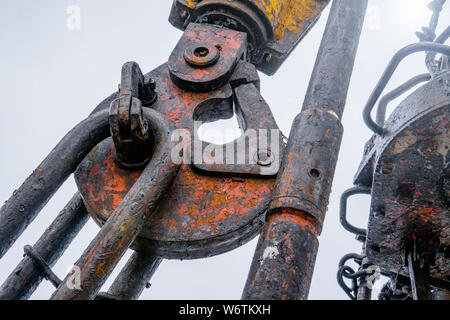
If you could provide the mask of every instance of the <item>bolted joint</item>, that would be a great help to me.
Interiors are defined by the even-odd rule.
[[[191,22],[208,25],[215,25],[225,28],[240,31],[246,33],[248,37],[248,58],[259,70],[269,75],[274,74],[316,22],[330,0],[316,0],[302,1],[280,0],[275,1],[259,0],[174,0],[168,21],[177,28],[185,30]]]

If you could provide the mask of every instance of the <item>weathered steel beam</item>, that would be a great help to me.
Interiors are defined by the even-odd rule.
[[[87,221],[89,216],[83,202],[81,195],[77,192],[59,214],[50,226],[46,230],[33,247],[33,251],[45,260],[48,266],[53,266],[61,256],[78,233]],[[11,300],[28,299],[43,279],[44,277],[36,266],[31,258],[27,256],[22,260],[5,281],[0,288],[0,300]]]
[[[294,120],[281,169],[278,174],[277,181],[267,215],[267,223],[261,234],[243,294],[243,299],[307,299],[318,247],[317,237],[320,233],[329,199],[335,169],[343,131],[341,120],[367,5],[367,0],[356,1],[350,0],[335,0],[332,5],[328,20],[301,113]]]

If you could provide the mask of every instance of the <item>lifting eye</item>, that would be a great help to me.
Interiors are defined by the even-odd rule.
[[[242,134],[242,129],[239,127],[236,115],[234,113],[231,118],[227,119],[221,119],[211,122],[204,123],[198,128],[197,133],[199,138],[203,141],[208,143],[221,144],[225,144],[237,140]]]

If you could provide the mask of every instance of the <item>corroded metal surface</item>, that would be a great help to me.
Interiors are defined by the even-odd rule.
[[[303,0],[299,1],[279,0],[174,0],[169,20],[177,28],[184,29],[189,22],[194,22],[220,25],[229,28],[245,32],[249,35],[250,54],[250,61],[257,66],[259,70],[269,75],[274,74],[300,41],[315,23],[330,0]]]
[[[144,251],[142,252],[134,252],[127,263],[112,284],[108,291],[108,295],[121,300],[136,300],[140,295],[144,289],[150,285],[149,282],[162,260],[162,259],[156,256],[151,252]]]
[[[153,152],[154,142],[154,138],[143,115],[142,108],[143,105],[149,106],[156,101],[157,97],[154,91],[154,82],[148,78],[147,84],[137,62],[128,62],[123,65],[121,73],[120,96],[111,103],[109,115],[109,119],[111,135],[115,145],[116,159],[122,166],[131,168],[138,167],[143,167],[149,160]]]
[[[342,116],[367,4],[367,1],[338,0],[333,2],[327,24],[301,113],[294,120],[283,161],[272,196],[269,207],[267,224],[261,234],[261,240],[255,253],[243,297],[255,299],[307,299],[316,255],[318,247],[316,237],[320,234],[328,203],[343,130],[340,120]],[[275,254],[265,259],[265,252],[275,244],[283,247],[283,255],[279,257]],[[289,221],[281,224],[286,227],[278,229],[280,219]],[[296,270],[299,265],[302,270]]]
[[[77,192],[39,239],[33,247],[33,251],[40,255],[46,262],[49,266],[53,266],[65,250],[87,221],[89,216],[84,205],[80,194]],[[0,300],[9,300],[28,299],[43,279],[43,275],[35,266],[31,257],[25,257],[7,278],[0,288]]]
[[[256,235],[262,226],[261,217],[267,206],[274,183],[274,177],[256,174],[247,168],[221,168],[199,164],[197,171],[191,164],[183,164],[168,191],[163,197],[157,210],[158,214],[151,217],[145,224],[134,247],[143,246],[152,250],[157,255],[167,258],[198,258],[218,254],[232,249],[246,242]],[[145,76],[155,80],[158,99],[151,107],[167,116],[178,129],[186,129],[195,138],[194,120],[205,122],[223,118],[229,118],[233,113],[233,92],[249,88],[249,97],[254,97],[253,106],[245,95],[237,94],[246,103],[241,102],[244,112],[236,115],[241,119],[241,123],[247,123],[256,128],[274,128],[276,125],[268,107],[257,92],[259,80],[255,69],[248,63],[225,59],[227,52],[224,48],[220,54],[223,59],[206,68],[200,68],[201,72],[210,74],[204,81],[210,82],[214,77],[214,70],[226,75],[227,82],[219,88],[208,92],[196,92],[183,90],[173,83],[174,71],[181,68],[173,63],[172,67],[165,64]],[[122,200],[141,172],[126,170],[117,165],[114,159],[114,146],[109,138],[97,146],[86,158],[76,173],[76,181],[88,209],[99,224],[103,224]],[[198,34],[194,39],[201,48],[207,42],[214,46],[222,39],[239,39],[245,41],[238,31],[214,27],[200,39]],[[194,73],[193,69],[185,63],[183,50],[176,48],[171,59],[183,65],[189,73]],[[108,107],[110,102],[118,94],[114,94],[98,106],[96,111]],[[205,85],[200,78],[195,81],[195,89],[201,89]],[[231,50],[229,54],[241,58],[235,54],[243,47],[238,43],[235,47],[237,51]],[[227,66],[234,69],[234,73],[223,69],[223,64],[227,61]],[[219,37],[212,37],[210,32],[218,32]],[[245,176],[239,174],[245,171],[251,175]]]
[[[309,288],[319,243],[315,234],[315,225],[312,218],[305,216],[301,216],[298,212],[288,209],[284,209],[280,213],[269,216],[266,228],[260,237],[255,254],[250,270],[246,285],[243,292],[242,299],[255,300],[304,299],[308,296]]]
[[[201,258],[228,251],[251,239],[264,226],[243,296],[248,299],[303,299],[307,297],[318,247],[317,237],[321,232],[342,133],[341,118],[367,0],[358,3],[348,0],[334,2],[302,112],[295,120],[283,166],[276,183],[274,177],[285,145],[269,107],[259,93],[259,80],[256,68],[268,74],[273,74],[315,22],[329,1],[247,0],[175,0],[169,21],[186,31],[166,63],[144,76],[134,61],[124,65],[120,90],[104,100],[84,123],[69,134],[19,190],[15,197],[0,210],[0,256],[5,252],[67,176],[78,166],[75,178],[86,208],[102,228],[74,266],[75,277],[80,280],[80,287],[72,287],[73,274],[68,274],[62,283],[50,268],[54,254],[49,252],[49,262],[30,246],[25,251],[58,288],[51,299],[136,299],[163,258]],[[224,146],[210,145],[199,140],[196,122],[201,123],[232,117],[234,107],[244,136]],[[106,294],[98,292],[129,246],[137,251]],[[188,131],[189,139],[180,143],[184,162],[181,166],[171,156],[176,146],[170,137],[174,128]],[[64,243],[52,249],[57,256],[82,222],[75,220],[73,230],[64,225],[60,231],[69,230],[66,237],[57,233]],[[224,152],[233,146],[231,163],[211,162],[223,147]],[[260,137],[246,136],[253,130],[262,130],[270,136],[261,148]],[[195,159],[196,142],[200,142],[201,160]],[[244,143],[243,164],[238,159],[243,153],[237,146]],[[24,214],[12,216],[16,210]],[[71,151],[65,155],[63,147]]]
[[[80,283],[79,288],[72,286],[73,275],[69,273],[50,299],[57,300],[75,299],[74,300],[94,299],[102,286],[123,255],[136,238],[144,226],[144,222],[151,216],[155,214],[159,202],[175,176],[179,168],[179,164],[174,163],[170,156],[173,146],[170,136],[173,129],[172,123],[162,114],[154,110],[146,109],[143,114],[149,124],[156,141],[154,155],[137,180],[103,226],[99,232],[75,264],[78,269],[77,276]]]
[[[247,49],[247,37],[245,33],[230,30],[216,26],[190,23],[170,56],[168,62],[169,73],[172,80],[180,89],[199,92],[209,92],[222,86],[228,82],[235,67]],[[209,64],[204,64],[211,59]],[[192,61],[195,57],[196,62]]]
[[[450,74],[447,72],[418,89],[401,103],[386,122],[385,130],[389,133],[376,139],[374,160],[371,212],[369,220],[366,250],[367,255],[371,262],[388,271],[396,272],[405,265],[406,256],[413,245],[422,258],[431,261],[430,275],[434,277],[448,280],[449,272],[448,248],[450,243],[449,192],[448,184],[449,174],[448,164],[450,160],[448,152],[450,141],[449,127],[450,105],[448,81]],[[405,267],[401,272],[407,274]],[[368,160],[367,165],[373,162]]]

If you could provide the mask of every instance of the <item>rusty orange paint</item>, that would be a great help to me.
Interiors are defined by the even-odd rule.
[[[303,34],[310,25],[310,21],[312,21],[320,14],[329,1],[311,0],[248,0],[251,2],[258,8],[265,17],[273,29],[269,30],[273,33],[275,41],[280,41],[287,37],[296,38],[298,34]],[[205,3],[217,0],[203,0],[201,1],[185,0],[189,9],[194,9],[198,3]],[[233,5],[233,3],[246,2],[241,0],[222,0]]]
[[[237,177],[230,175],[210,175],[194,171],[191,165],[183,164],[168,191],[161,200],[155,214],[149,218],[139,235],[139,239],[154,241],[171,241],[175,242],[192,241],[205,241],[215,237],[224,236],[250,225],[264,212],[270,198],[275,182],[275,177]],[[79,174],[83,177],[77,179],[78,186],[82,194],[89,212],[99,224],[103,224],[117,207],[140,175],[141,170],[132,171],[121,167],[116,163],[114,145],[111,139],[102,143],[103,147],[96,146],[87,158],[91,161],[88,171]],[[158,101],[151,107],[166,115],[178,129],[186,129],[192,133],[195,108],[203,101],[215,95],[224,95],[221,89],[207,93],[198,93],[181,90],[171,82],[168,70],[164,69],[158,77]]]
[[[288,208],[284,208],[270,214],[267,219],[269,223],[279,221],[288,221],[296,224],[300,226],[308,229],[314,233],[318,232],[317,231],[317,221],[309,215],[304,213],[301,211]]]

